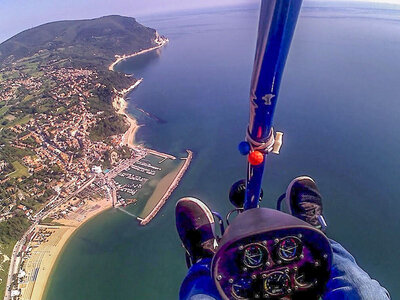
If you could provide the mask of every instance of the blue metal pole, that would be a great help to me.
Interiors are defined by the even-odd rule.
[[[284,68],[297,21],[301,6],[302,0],[262,0],[261,4],[259,24],[255,58],[252,77],[250,93],[250,118],[247,135],[250,143],[253,147],[270,141],[270,135],[273,134],[272,129],[273,116],[278,98],[280,84]],[[247,181],[246,196],[244,208],[247,209],[258,207],[262,180],[267,151],[264,151],[264,160],[260,165],[255,165],[248,164],[247,173]]]

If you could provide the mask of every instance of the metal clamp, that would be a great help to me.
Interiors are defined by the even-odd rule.
[[[266,142],[260,142],[256,141],[252,138],[250,134],[249,129],[247,129],[246,134],[246,141],[250,144],[252,151],[257,150],[266,154],[270,153],[271,152],[275,154],[279,154],[282,144],[283,136],[283,132],[276,132],[276,135],[273,128],[272,127],[268,138]]]

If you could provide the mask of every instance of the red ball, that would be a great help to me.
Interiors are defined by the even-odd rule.
[[[248,160],[251,165],[258,165],[262,163],[264,159],[264,158],[263,154],[259,151],[252,151],[248,156]]]

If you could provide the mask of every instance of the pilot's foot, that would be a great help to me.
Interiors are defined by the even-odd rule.
[[[186,197],[179,200],[176,205],[175,213],[177,230],[182,242],[182,244],[186,251],[187,266],[189,267],[203,258],[212,258],[216,250],[217,244],[215,236],[215,230],[213,214],[207,206],[203,202],[198,199],[190,197]]]
[[[314,180],[307,176],[301,176],[292,180],[288,187],[286,191],[286,204],[291,214],[296,217],[325,232],[327,225],[323,216],[322,198]]]

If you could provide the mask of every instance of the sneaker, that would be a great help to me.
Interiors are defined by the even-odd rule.
[[[327,225],[322,214],[323,210],[322,203],[322,198],[314,180],[307,176],[301,176],[292,180],[288,187],[286,191],[286,204],[289,210],[290,214],[308,223],[314,227],[325,232]]]
[[[203,202],[198,199],[190,197],[186,197],[179,200],[176,205],[175,213],[177,230],[183,245],[186,251],[186,259],[188,267],[189,267],[203,258],[212,258],[216,250],[217,244],[215,233],[214,219],[211,210]]]

